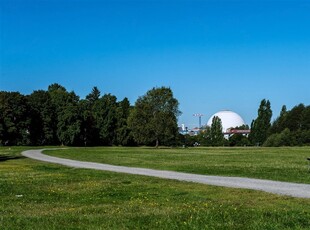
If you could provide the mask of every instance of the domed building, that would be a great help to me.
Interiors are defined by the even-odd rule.
[[[211,116],[206,125],[210,127],[212,125],[212,121],[215,116],[219,117],[221,120],[222,121],[223,133],[225,133],[230,130],[229,129],[244,125],[245,125],[245,123],[242,117],[238,114],[232,111],[227,110],[221,111],[220,111]]]

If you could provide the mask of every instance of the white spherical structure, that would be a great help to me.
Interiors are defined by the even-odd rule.
[[[213,118],[216,116],[220,118],[222,122],[223,132],[225,132],[228,130],[226,129],[234,128],[238,126],[246,125],[245,124],[245,123],[241,116],[236,113],[232,111],[227,110],[225,111],[220,111],[211,116],[207,123],[208,126],[211,126]]]

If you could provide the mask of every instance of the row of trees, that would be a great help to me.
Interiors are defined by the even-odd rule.
[[[271,107],[269,101],[263,100],[260,105],[258,111],[258,115],[257,119],[252,122],[251,127],[251,134],[249,135],[249,139],[250,143],[254,145],[273,146],[275,147],[280,146],[295,146],[310,145],[310,106],[306,106],[302,104],[293,107],[289,112],[284,104],[282,108],[279,116],[271,123],[272,112]]]
[[[291,109],[289,112],[286,107],[287,106],[283,106],[279,117],[274,121],[269,130],[269,135],[264,144],[264,146],[287,146],[306,145],[310,145],[310,106],[306,106],[302,104],[299,104]]]
[[[302,104],[297,105],[289,111],[287,110],[286,106],[283,106],[280,115],[271,123],[272,113],[270,100],[262,100],[258,109],[258,113],[257,118],[252,121],[250,128],[251,132],[248,137],[241,134],[235,134],[228,139],[225,139],[222,133],[222,127],[220,118],[214,117],[211,127],[206,127],[204,131],[194,137],[186,136],[184,141],[191,145],[197,142],[198,143],[205,146],[275,146],[273,147],[282,146],[310,145],[310,106],[306,106]],[[250,129],[246,125],[242,127],[233,127],[236,129]]]
[[[126,97],[121,101],[117,101],[116,95],[106,94],[102,95],[96,86],[82,101],[73,91],[69,92],[62,86],[58,84],[53,84],[49,86],[47,91],[43,90],[34,91],[31,95],[23,95],[18,92],[0,92],[0,145],[76,145],[81,146],[110,145],[122,145],[127,146],[141,144],[171,144],[176,141],[177,133],[177,117],[180,113],[178,110],[178,102],[174,97],[170,88],[154,88],[138,99],[135,106],[131,106],[129,101]]]
[[[80,99],[73,91],[69,92],[62,86],[58,84],[52,84],[46,90],[38,90],[29,95],[23,95],[18,92],[0,92],[0,145],[75,145],[79,146],[118,145],[128,146],[137,145],[192,145],[197,142],[201,145],[210,146],[242,146],[246,145],[259,146],[279,146],[310,145],[310,106],[299,105],[288,111],[284,105],[276,121],[271,122],[272,112],[270,102],[264,99],[260,104],[257,117],[251,124],[251,132],[248,137],[240,134],[235,134],[228,139],[223,138],[222,125],[220,118],[214,117],[211,127],[206,127],[205,131],[194,137],[178,134],[177,118],[181,113],[178,108],[179,104],[170,88],[163,87],[152,89],[138,99],[132,107],[127,97],[118,102],[116,96],[107,93],[102,96],[98,88],[94,87],[90,93],[84,99]],[[234,127],[241,129],[247,129],[250,127]]]

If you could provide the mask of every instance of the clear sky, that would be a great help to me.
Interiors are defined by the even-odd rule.
[[[121,100],[127,96],[133,105],[137,98],[153,87],[166,86],[171,88],[180,103],[180,110],[184,113],[179,118],[179,123],[185,123],[188,127],[198,126],[198,118],[193,117],[193,113],[201,113],[205,115],[202,120],[204,124],[212,114],[223,109],[230,109],[240,114],[248,124],[257,116],[257,111],[260,101],[265,98],[270,100],[275,119],[284,103],[289,109],[300,103],[310,105],[310,1],[306,0],[242,0],[143,0],[23,0],[0,0],[0,90],[9,91],[19,91],[24,94],[30,94],[33,90],[46,89],[51,83],[59,83],[69,91],[73,90],[83,99],[95,85],[104,93],[111,93]]]

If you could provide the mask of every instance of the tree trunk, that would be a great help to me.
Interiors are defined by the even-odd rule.
[[[156,139],[156,143],[155,148],[158,148],[159,146],[159,141],[160,140]]]

